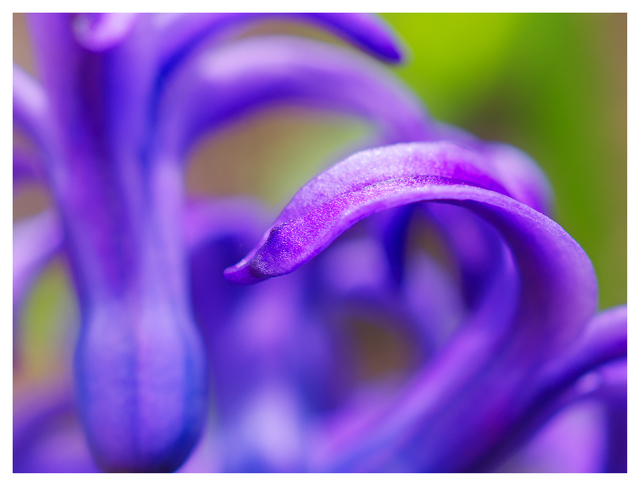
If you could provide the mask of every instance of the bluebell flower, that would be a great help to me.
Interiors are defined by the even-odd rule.
[[[597,283],[591,262],[577,243],[552,218],[552,192],[543,173],[525,153],[504,144],[484,142],[463,131],[431,120],[415,97],[376,62],[341,47],[290,37],[250,38],[222,43],[234,30],[267,14],[38,14],[30,18],[41,83],[14,67],[14,124],[34,142],[34,153],[14,149],[14,188],[30,179],[48,185],[55,207],[14,227],[14,324],[16,341],[20,338],[19,311],[26,294],[45,264],[60,251],[68,258],[80,309],[81,326],[74,358],[73,375],[14,400],[14,471],[23,471],[417,471],[490,471],[518,463],[513,453],[545,431],[550,420],[587,402],[599,409],[602,435],[575,445],[567,432],[551,442],[594,451],[601,471],[626,471],[626,307],[597,313]],[[195,200],[185,195],[183,177],[188,150],[203,136],[248,113],[279,103],[292,103],[359,116],[377,128],[369,147],[323,172],[302,187],[275,220],[260,203],[247,199]],[[345,323],[354,317],[383,322],[415,344],[415,369],[408,375],[364,384],[357,378]],[[397,62],[401,56],[394,37],[376,17],[360,14],[289,14],[293,19],[322,26],[382,61]],[[435,227],[449,250],[459,282],[417,241],[415,227]],[[76,415],[81,427],[62,419]]]

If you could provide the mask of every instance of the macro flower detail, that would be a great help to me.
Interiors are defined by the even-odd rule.
[[[397,62],[402,58],[394,36],[376,16],[361,14],[33,14],[30,18],[40,82],[14,66],[14,125],[31,140],[32,149],[14,148],[14,193],[28,180],[47,185],[55,207],[14,226],[14,367],[20,367],[20,312],[29,290],[46,264],[58,253],[67,257],[79,304],[81,321],[72,374],[14,400],[14,471],[118,471],[141,472],[204,471],[434,472],[496,470],[559,412],[590,399],[600,404],[608,419],[604,471],[626,471],[626,306],[597,313],[597,281],[591,262],[580,246],[552,218],[554,197],[544,174],[530,157],[512,146],[480,140],[464,131],[430,119],[414,95],[374,60],[342,47],[286,35],[227,40],[242,27],[274,15],[324,28],[381,61]],[[275,219],[260,202],[244,198],[195,199],[187,196],[183,179],[189,152],[198,141],[243,116],[277,104],[292,104],[354,116],[373,124],[375,132],[354,155],[320,173],[300,189]],[[415,370],[398,379],[364,385],[357,380],[344,324],[353,316],[375,315],[387,317],[391,328],[415,342]],[[459,283],[411,235],[420,224],[436,228],[459,275]],[[77,416],[82,427],[54,426],[64,416]]]

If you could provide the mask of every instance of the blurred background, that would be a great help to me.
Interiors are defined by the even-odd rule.
[[[626,177],[627,95],[627,26],[625,14],[383,14],[402,39],[408,56],[404,65],[392,68],[421,98],[434,118],[462,127],[485,139],[510,143],[528,152],[546,171],[556,194],[556,220],[580,243],[592,260],[600,283],[600,308],[626,303],[627,261],[627,181]],[[265,111],[228,127],[195,148],[186,180],[191,193],[202,195],[249,193],[263,198],[278,211],[296,190],[331,161],[344,154],[344,148],[366,135],[371,128],[361,121],[291,107]],[[54,355],[71,354],[60,327],[51,323],[73,321],[77,309],[61,261],[54,262],[34,289],[22,315],[25,354],[39,357],[29,361],[29,376],[51,374]],[[50,204],[50,198],[42,187],[29,187],[14,196],[14,221],[35,213]],[[14,61],[35,74],[24,15],[14,14]],[[309,36],[332,42],[339,41],[314,29],[270,20],[241,35],[284,33]]]

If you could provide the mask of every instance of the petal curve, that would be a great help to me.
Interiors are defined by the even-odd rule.
[[[425,370],[395,401],[388,409],[360,433],[334,444],[328,456],[319,456],[316,466],[323,470],[386,470],[405,467],[392,463],[398,458],[420,464],[423,470],[438,471],[463,469],[495,442],[524,411],[526,404],[520,393],[539,363],[553,356],[577,336],[595,309],[597,286],[591,262],[577,243],[552,220],[507,196],[497,180],[474,164],[474,153],[446,144],[422,144],[440,154],[450,151],[456,155],[449,165],[441,159],[424,157],[428,170],[419,174],[406,169],[414,167],[397,158],[404,156],[406,161],[416,154],[401,145],[374,150],[348,159],[311,181],[293,198],[256,250],[238,265],[227,270],[226,277],[246,283],[290,272],[320,252],[342,232],[360,220],[379,211],[421,201],[434,201],[462,206],[482,217],[499,231],[513,259],[521,288],[515,291],[513,312],[500,308],[505,286],[496,287],[495,303],[487,307],[485,318],[477,313],[456,336],[438,361]],[[474,329],[489,332],[499,312],[505,311],[505,328],[484,347],[474,335]],[[462,420],[466,423],[464,430],[452,425]],[[477,360],[473,370],[468,367],[474,354]],[[468,442],[471,436],[485,438],[474,443]],[[435,385],[443,380],[447,386],[440,389]]]

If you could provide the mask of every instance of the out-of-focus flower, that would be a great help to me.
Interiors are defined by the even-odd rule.
[[[14,67],[14,122],[37,146],[37,154],[14,152],[14,186],[30,178],[47,183],[56,207],[14,227],[14,308],[19,309],[32,282],[52,255],[63,250],[69,261],[79,301],[82,323],[74,361],[74,386],[67,378],[14,400],[14,470],[198,471],[494,471],[531,437],[559,412],[590,401],[601,408],[602,433],[584,441],[583,457],[597,457],[598,470],[626,470],[626,308],[596,314],[597,286],[592,266],[581,248],[549,216],[552,192],[537,165],[514,147],[481,141],[457,129],[432,122],[409,92],[375,63],[340,47],[289,37],[253,38],[210,46],[205,39],[223,40],[232,30],[263,15],[219,14],[195,15],[42,15],[30,19],[42,85]],[[187,151],[201,136],[250,111],[282,101],[358,115],[378,127],[371,150],[358,153],[317,176],[298,192],[252,251],[236,265],[268,225],[268,216],[259,204],[248,200],[187,201],[182,177]],[[354,317],[385,321],[415,343],[416,367],[410,377],[361,385],[355,377],[353,358],[343,324]],[[296,14],[291,17],[323,26],[384,61],[397,61],[401,57],[392,37],[374,16],[355,14]],[[460,284],[416,240],[413,229],[421,222],[438,229],[449,249]],[[216,414],[207,426],[207,373],[211,379]],[[574,435],[550,431],[548,440],[560,445]],[[61,419],[77,409],[82,429]],[[292,274],[248,287],[242,286],[286,274]]]

